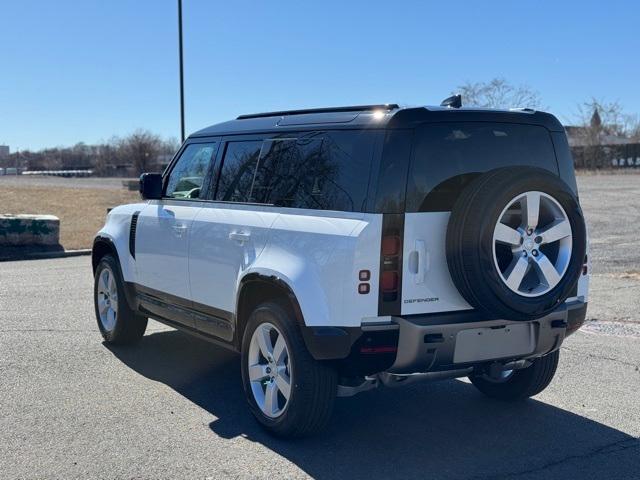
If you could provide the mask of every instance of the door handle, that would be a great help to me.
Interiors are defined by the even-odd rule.
[[[183,224],[177,224],[172,227],[176,236],[181,237],[187,229],[187,226]]]
[[[418,259],[417,271],[415,277],[415,284],[421,284],[425,282],[426,271],[428,270],[429,266],[429,262],[428,253],[426,248],[426,244],[424,240],[415,240],[415,249],[417,253]]]
[[[232,240],[242,243],[247,242],[250,238],[250,233],[240,232],[232,232],[230,233],[229,234],[229,239]]]

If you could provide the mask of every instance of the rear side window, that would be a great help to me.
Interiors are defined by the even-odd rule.
[[[461,122],[457,123],[427,124],[417,129],[414,138],[414,150],[409,172],[406,210],[410,212],[423,211],[450,211],[461,191],[479,174],[495,168],[510,166],[534,166],[550,170],[557,175],[558,169],[552,141],[549,133],[544,127],[524,124],[477,122]]]
[[[268,139],[262,141],[232,142],[228,144],[224,156],[217,198],[221,200],[269,204],[285,207],[323,210],[362,211],[366,202],[374,139],[372,132],[352,131],[309,132],[296,134],[286,134],[281,137]]]
[[[256,167],[262,145],[262,141],[236,141],[238,142],[227,142],[223,160],[222,169],[218,183],[217,194],[217,199],[224,201],[241,202],[248,202],[249,200]]]
[[[251,195],[251,200],[255,202],[287,207],[312,208],[321,208],[324,187],[319,170],[322,160],[323,139],[311,137],[309,138],[293,138],[271,139],[264,141]]]

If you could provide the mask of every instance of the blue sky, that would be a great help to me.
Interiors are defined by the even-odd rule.
[[[500,75],[515,84],[524,83],[539,91],[546,106],[566,123],[577,113],[576,104],[593,96],[621,102],[629,113],[640,113],[640,2],[536,1],[429,2],[423,1],[327,1],[321,2],[184,0],[186,125],[187,133],[243,113],[293,108],[368,103],[436,104],[465,81],[485,81]],[[0,7],[0,142],[20,149],[94,142],[144,127],[167,137],[179,137],[176,0],[19,0],[2,0]]]

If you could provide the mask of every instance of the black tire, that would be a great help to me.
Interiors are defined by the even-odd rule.
[[[542,317],[552,311],[568,297],[579,279],[584,261],[586,246],[586,229],[581,209],[573,192],[560,178],[543,169],[531,167],[510,167],[493,170],[482,175],[472,182],[462,193],[453,208],[447,229],[446,246],[447,261],[453,282],[461,294],[470,305],[491,317],[527,321]],[[572,229],[572,253],[565,273],[557,285],[547,293],[536,297],[522,296],[508,288],[502,280],[493,260],[493,230],[503,209],[518,195],[528,191],[538,191],[548,194],[560,204],[566,213]]]
[[[280,437],[299,437],[312,434],[323,429],[330,419],[337,391],[337,373],[333,368],[314,359],[307,350],[301,333],[292,314],[286,306],[271,302],[260,304],[252,313],[243,336],[241,369],[244,391],[251,411],[259,423],[270,433]],[[290,397],[283,412],[277,418],[271,418],[263,413],[255,400],[249,380],[248,365],[249,348],[252,336],[257,327],[264,323],[269,323],[275,326],[284,337],[289,353],[289,360],[293,371]]]
[[[113,344],[130,344],[138,342],[144,334],[147,326],[148,319],[135,311],[129,306],[125,295],[123,279],[118,262],[112,255],[105,255],[100,261],[96,269],[94,281],[94,305],[96,318],[99,329],[106,343]],[[99,277],[106,268],[113,274],[117,291],[117,312],[115,326],[108,331],[101,322],[98,301]]]
[[[492,398],[507,401],[515,401],[525,399],[535,395],[543,391],[551,382],[555,374],[558,365],[559,357],[559,349],[547,355],[539,358],[533,361],[532,365],[524,369],[514,371],[506,381],[500,382],[493,381],[482,375],[469,376],[470,380],[475,387],[484,394]]]

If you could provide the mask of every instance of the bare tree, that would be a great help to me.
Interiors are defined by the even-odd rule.
[[[618,101],[608,102],[601,99],[592,98],[578,105],[578,118],[579,124],[587,130],[591,130],[595,137],[606,135],[621,137],[630,137],[635,134],[640,133],[640,125],[636,116],[625,113],[623,107]]]
[[[640,140],[640,125],[637,116],[626,114],[619,101],[609,102],[593,98],[578,105],[577,122],[579,128],[574,128],[571,133],[575,144],[580,146],[574,154],[579,166],[590,168],[598,168],[610,166],[610,159],[624,154],[622,145],[628,143],[629,139]]]
[[[165,142],[157,135],[145,130],[138,130],[121,140],[118,146],[120,151],[119,156],[126,162],[132,164],[134,174],[138,174],[150,171],[155,168],[158,162],[158,157],[166,151]]]
[[[458,87],[457,92],[462,95],[462,99],[463,105],[488,108],[504,108],[521,107],[538,109],[542,108],[541,98],[538,92],[526,85],[512,85],[503,78],[498,77],[486,82],[468,82]]]

